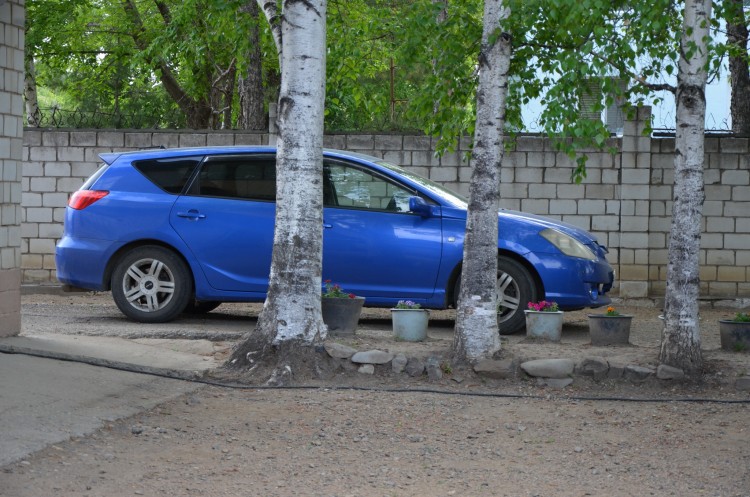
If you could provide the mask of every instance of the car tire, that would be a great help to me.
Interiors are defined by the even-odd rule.
[[[540,292],[530,272],[520,263],[501,255],[498,259],[498,276],[497,280],[498,302],[498,326],[500,335],[509,335],[521,332],[525,329],[525,311],[528,302],[537,300]],[[454,304],[457,308],[460,285],[460,277],[454,287]]]
[[[528,302],[536,301],[540,292],[529,270],[520,263],[507,257],[499,256],[498,261],[498,277],[497,281],[498,303],[498,319],[499,333],[504,336],[521,332],[525,329],[525,315],[524,311],[527,307]]]
[[[196,315],[208,313],[220,306],[223,302],[207,301],[199,301],[191,300],[187,305],[183,313],[186,314]]]
[[[111,284],[113,298],[120,311],[134,321],[146,323],[157,323],[171,321],[184,311],[191,299],[192,293],[192,282],[188,268],[181,258],[166,248],[155,246],[143,246],[127,252],[118,262],[113,272]]]

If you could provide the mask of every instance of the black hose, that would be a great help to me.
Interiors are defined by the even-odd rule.
[[[552,400],[548,395],[539,395],[481,392],[462,392],[425,388],[395,388],[340,386],[280,386],[252,385],[224,382],[203,378],[196,372],[178,371],[169,369],[135,365],[117,361],[36,350],[0,344],[0,353],[9,354],[17,354],[84,364],[116,370],[184,381],[216,387],[246,390],[315,390],[338,391],[359,391],[383,393],[425,393],[456,396],[542,400]],[[676,398],[599,397],[593,396],[566,396],[557,398],[557,400],[579,401],[606,401],[652,403],[705,403],[728,404],[750,404],[750,399],[742,399],[738,400],[684,397]]]

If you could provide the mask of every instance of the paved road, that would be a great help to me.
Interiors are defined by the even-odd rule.
[[[0,438],[0,466],[22,459],[29,454],[52,444],[88,434],[102,427],[106,422],[135,414],[180,395],[201,388],[198,384],[65,361],[18,354],[0,353],[0,426],[3,434]]]

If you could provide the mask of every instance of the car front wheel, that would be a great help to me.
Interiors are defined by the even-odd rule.
[[[496,286],[498,310],[498,326],[500,335],[508,335],[518,333],[525,329],[525,310],[528,302],[537,300],[540,293],[531,274],[523,265],[512,259],[502,256],[498,257],[498,274]],[[457,307],[460,285],[460,279],[456,283],[454,294],[455,303]]]
[[[113,273],[111,286],[114,301],[123,314],[137,322],[152,323],[171,321],[184,311],[190,300],[192,292],[192,284],[187,266],[175,253],[162,247],[152,246],[145,246],[131,250],[120,259]]]
[[[539,293],[533,278],[527,269],[515,260],[504,257],[499,257],[498,262],[497,296],[498,306],[498,322],[500,335],[514,334],[525,330],[525,310],[529,301],[537,301]]]

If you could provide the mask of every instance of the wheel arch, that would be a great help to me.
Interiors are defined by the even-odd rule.
[[[195,277],[192,266],[183,253],[172,245],[163,241],[155,239],[140,239],[142,240],[133,241],[119,248],[109,259],[105,268],[103,276],[103,286],[107,291],[111,291],[111,285],[112,275],[119,261],[125,254],[134,249],[146,246],[158,246],[166,249],[172,252],[183,261],[189,270],[191,286],[191,293],[195,294]]]
[[[536,269],[527,259],[514,252],[502,249],[498,249],[498,258],[502,256],[512,260],[522,265],[529,273],[533,277],[533,282],[542,297],[546,294],[543,282]],[[446,290],[446,307],[456,307],[457,296],[455,293],[456,284],[460,278],[463,260],[452,270]]]

